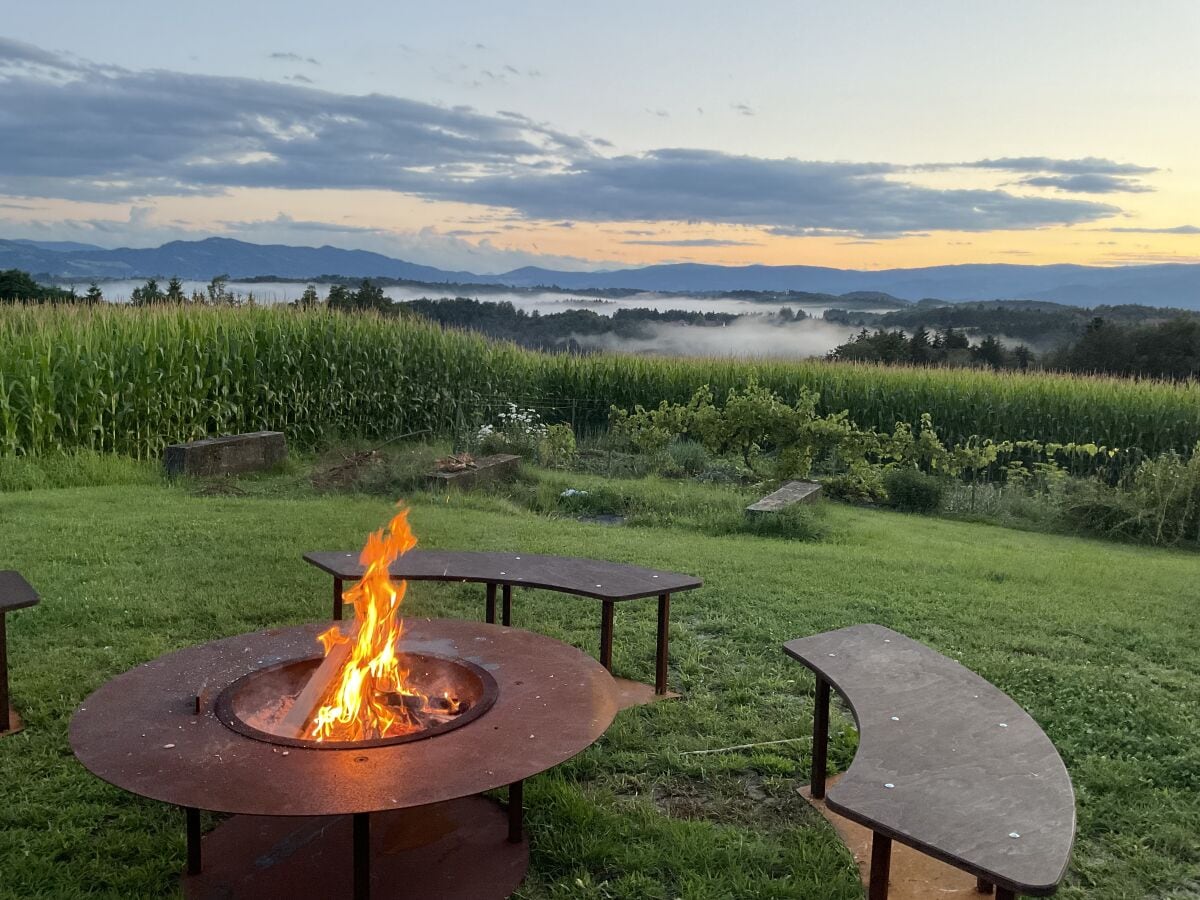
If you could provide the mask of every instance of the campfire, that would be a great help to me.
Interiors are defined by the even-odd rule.
[[[334,626],[318,636],[324,655],[261,668],[232,683],[217,700],[217,714],[229,727],[249,736],[281,744],[333,748],[378,746],[428,737],[460,726],[484,713],[496,699],[496,683],[485,670],[462,658],[450,659],[427,653],[404,653],[400,646],[405,628],[400,613],[407,582],[390,578],[389,566],[418,543],[407,521],[407,510],[400,511],[385,528],[370,535],[359,559],[366,569],[361,580],[344,596],[355,612],[352,620]]]

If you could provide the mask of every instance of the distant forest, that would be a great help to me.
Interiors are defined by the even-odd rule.
[[[882,313],[830,307],[823,320],[840,325],[862,325],[862,331],[828,353],[829,360],[929,366],[974,367],[1021,371],[1032,369],[1180,380],[1200,378],[1200,312],[1135,305],[1080,307],[1037,301],[999,301],[947,304],[931,299]],[[823,294],[737,292],[737,298],[762,301],[765,312],[749,314],[619,307],[610,317],[585,308],[551,313],[528,312],[508,302],[489,302],[463,297],[392,302],[378,280],[361,279],[355,287],[348,279],[331,285],[324,299],[311,284],[292,306],[419,316],[447,327],[468,329],[534,349],[586,353],[579,339],[610,334],[619,339],[654,339],[657,326],[723,327],[747,318],[784,329],[809,318],[803,310],[785,306],[770,311],[770,300],[836,299]],[[225,278],[217,277],[203,290],[186,295],[178,278],[161,285],[153,278],[132,292],[132,305],[183,303],[238,305],[254,302],[254,297],[227,290]],[[0,302],[97,304],[105,298],[95,282],[83,293],[41,285],[26,273],[15,269],[0,272]],[[886,294],[841,295],[847,307],[887,302]]]

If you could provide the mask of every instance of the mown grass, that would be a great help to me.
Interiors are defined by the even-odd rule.
[[[820,393],[819,414],[847,411],[860,426],[891,431],[898,420],[915,424],[929,412],[946,442],[959,444],[973,435],[996,439],[1092,443],[1155,454],[1171,448],[1187,454],[1200,438],[1200,386],[1101,378],[882,367],[813,362],[651,358],[608,355],[541,354],[408,319],[281,309],[15,307],[0,305],[0,455],[36,454],[80,447],[152,458],[169,442],[268,428],[282,430],[303,447],[341,436],[385,438],[427,430],[443,435],[464,433],[489,420],[511,400],[587,433],[605,426],[610,408],[686,401],[700,385],[711,384],[717,399],[754,377],[792,403],[806,389]]]
[[[1027,707],[1058,746],[1074,778],[1079,801],[1079,840],[1063,897],[1074,898],[1184,897],[1200,882],[1200,629],[1195,614],[1196,556],[836,506],[823,512],[831,535],[818,544],[740,535],[708,536],[690,526],[601,528],[539,514],[501,497],[416,495],[411,518],[425,546],[588,555],[700,574],[707,586],[674,603],[671,681],[687,700],[623,712],[599,744],[527,788],[533,856],[523,898],[847,898],[860,896],[853,865],[828,828],[794,795],[808,764],[812,679],[778,650],[786,638],[868,620],[887,624],[963,661]],[[326,616],[329,581],[298,558],[307,549],[354,547],[390,513],[388,500],[365,495],[318,495],[288,475],[245,483],[245,494],[198,496],[194,485],[139,485],[28,491],[0,496],[0,538],[5,564],[21,568],[43,594],[43,606],[10,617],[13,689],[29,728],[0,742],[0,897],[171,896],[183,861],[182,821],[177,811],[127,795],[89,776],[71,757],[65,733],[71,713],[86,694],[117,673],[167,651],[224,635]],[[536,592],[518,592],[514,621],[596,652],[598,609],[589,601]],[[618,614],[615,664],[620,675],[653,677],[653,604],[628,604]],[[416,584],[409,593],[411,613],[479,618],[482,604],[478,588]],[[856,742],[847,717],[834,717],[834,767],[848,765]],[[704,756],[686,751],[795,738],[795,742]]]

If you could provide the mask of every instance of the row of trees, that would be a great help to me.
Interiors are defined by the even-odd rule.
[[[1123,324],[1095,316],[1080,337],[1037,356],[1023,344],[1010,349],[990,334],[973,346],[965,333],[951,328],[931,333],[921,326],[910,333],[900,330],[865,330],[829,353],[829,359],[920,365],[989,367],[995,369],[1025,370],[1035,366],[1049,370],[1182,380],[1200,378],[1200,316],[1179,316],[1168,320],[1141,324]]]
[[[966,334],[953,328],[932,332],[920,326],[910,335],[901,330],[888,330],[878,329],[872,333],[865,328],[849,341],[840,345],[828,354],[828,359],[843,361],[865,361],[900,364],[981,367],[1000,369],[1026,370],[1037,361],[1034,354],[1027,346],[1020,345],[1010,350],[992,336],[988,336],[973,346]]]

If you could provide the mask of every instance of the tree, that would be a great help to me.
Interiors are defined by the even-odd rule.
[[[104,296],[102,291],[96,281],[92,281],[89,286],[84,298],[84,302],[90,305],[98,304],[104,301]]]
[[[1014,349],[1013,354],[1017,368],[1022,371],[1026,371],[1029,367],[1033,359],[1033,355],[1029,348],[1024,345],[1020,345]]]
[[[48,287],[38,284],[29,273],[16,269],[10,269],[0,272],[0,302],[7,303],[21,302],[25,303],[72,302],[77,299],[73,293],[56,287]]]
[[[231,297],[226,287],[228,280],[228,275],[222,274],[212,278],[207,288],[207,295],[208,303],[215,305],[227,305],[230,301]]]
[[[309,284],[306,288],[296,304],[298,308],[307,310],[321,307],[321,301],[314,285]]]
[[[929,332],[923,327],[919,327],[913,334],[909,341],[909,360],[918,365],[926,364],[931,360],[932,350]]]
[[[151,278],[142,286],[134,289],[131,295],[131,301],[134,306],[143,306],[156,305],[164,302],[165,296],[160,289],[156,279]]]
[[[362,311],[368,310],[385,311],[391,308],[392,304],[390,300],[379,285],[371,283],[369,279],[364,278],[352,296],[351,300],[353,308]]]
[[[352,309],[351,298],[351,293],[345,285],[335,284],[330,287],[326,300],[327,309],[341,311],[348,311]]]
[[[167,302],[179,304],[186,302],[186,298],[181,280],[177,277],[172,277],[169,282],[165,298]]]

